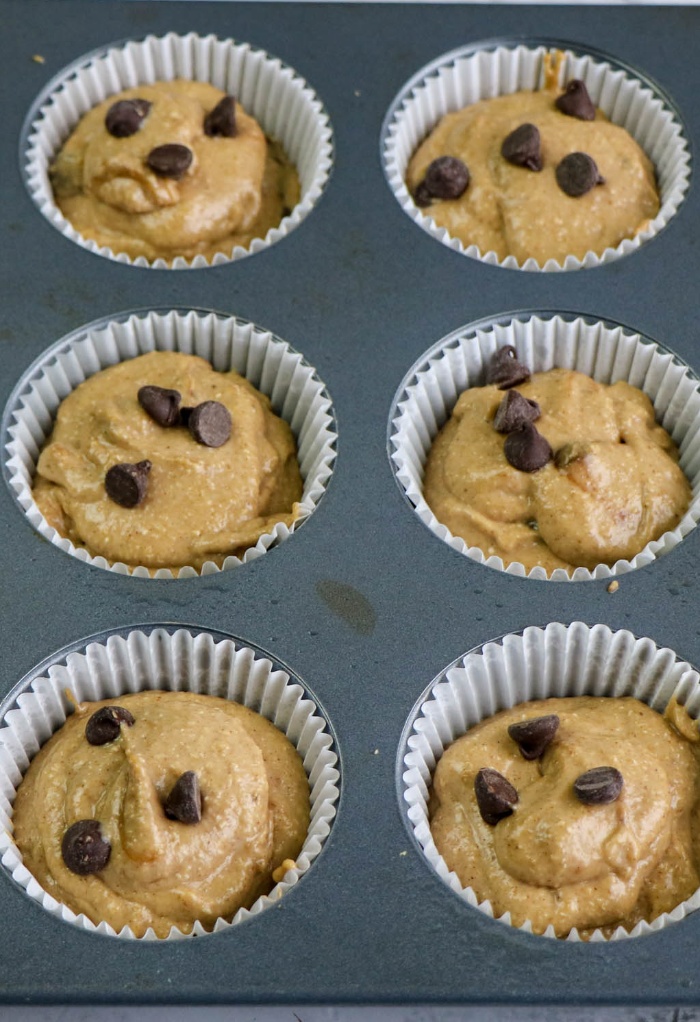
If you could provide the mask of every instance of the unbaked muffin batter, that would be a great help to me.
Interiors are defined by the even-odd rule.
[[[672,720],[684,719],[680,730],[640,701],[630,698],[573,697],[526,703],[505,711],[474,727],[447,749],[436,767],[432,796],[431,829],[438,850],[464,886],[472,887],[481,901],[490,899],[495,917],[509,911],[516,927],[532,920],[534,933],[542,933],[551,924],[561,938],[574,927],[585,933],[601,926],[608,935],[618,924],[630,930],[640,919],[650,921],[690,897],[699,885],[698,804],[698,729],[685,712],[674,704]],[[475,777],[482,768],[496,769],[516,789],[518,799],[511,812],[492,825],[484,821],[475,798]],[[559,717],[558,729],[540,757],[527,761],[508,731],[509,725],[550,715]],[[574,792],[576,779],[601,766],[621,773],[622,791],[614,800],[600,804],[583,804]]]
[[[118,931],[127,924],[140,937],[151,926],[159,937],[167,936],[172,925],[188,933],[196,919],[209,929],[220,916],[228,919],[272,887],[271,873],[287,859],[294,860],[302,847],[309,824],[309,787],[301,759],[287,738],[263,717],[229,700],[195,694],[148,691],[101,702],[81,704],[34,758],[18,790],[13,811],[14,837],[27,868],[50,895],[97,923],[105,921]],[[61,849],[67,828],[82,820],[98,820],[101,837],[111,848],[105,868],[81,876],[67,866]],[[163,807],[179,776],[195,771],[201,792],[201,818],[197,823],[168,818]],[[133,725],[122,724],[115,739],[96,746],[86,740],[86,723],[101,707],[118,705],[131,713]]]
[[[178,80],[138,86],[114,95],[87,113],[67,140],[49,170],[56,203],[75,229],[85,238],[129,256],[171,261],[177,256],[192,258],[199,254],[209,258],[219,251],[230,255],[235,246],[247,247],[253,238],[263,237],[287,215],[299,200],[298,175],[278,144],[269,142],[257,122],[235,103],[235,136],[205,133],[205,119],[226,95],[208,83]],[[114,136],[106,127],[106,116],[116,102],[139,99],[151,105],[137,130],[126,137]],[[149,154],[161,146],[184,146],[191,154],[191,163],[180,177],[165,176],[149,167]]]
[[[608,387],[579,372],[559,368],[535,374],[516,391],[539,404],[542,413],[534,425],[553,448],[554,458],[536,472],[518,471],[504,457],[505,436],[493,427],[493,418],[505,392],[494,385],[470,388],[460,395],[451,417],[436,438],[427,459],[423,495],[438,520],[467,543],[508,563],[521,562],[527,570],[541,564],[549,573],[556,568],[593,567],[635,557],[646,544],[676,526],[687,509],[691,493],[687,479],[677,463],[678,450],[667,432],[655,422],[653,406],[645,393],[622,381]]]
[[[61,403],[53,431],[39,457],[33,495],[42,515],[63,537],[110,561],[153,568],[200,567],[206,560],[221,564],[229,554],[240,554],[281,521],[290,526],[297,515],[303,489],[291,427],[271,411],[269,399],[235,372],[218,373],[202,358],[174,352],[154,352],[113,365],[86,380]],[[165,427],[153,419],[140,404],[137,396],[144,385],[179,391],[183,409],[211,401],[223,404],[231,416],[231,437],[217,448],[198,443],[184,425]],[[137,506],[124,507],[109,497],[106,486],[107,470],[118,464],[136,465],[150,461],[145,498]]]
[[[481,101],[444,117],[411,157],[407,174],[408,189],[415,194],[433,160],[446,155],[460,159],[468,168],[471,182],[459,198],[433,201],[423,212],[466,246],[477,245],[481,253],[494,252],[500,260],[511,254],[521,263],[532,257],[542,266],[550,259],[563,263],[569,254],[581,259],[590,251],[599,254],[642,231],[658,213],[659,203],[653,166],[634,139],[622,128],[609,122],[599,110],[591,122],[563,114],[554,105],[560,89],[546,88],[537,92],[525,91]],[[556,181],[556,167],[566,156],[580,151],[593,158],[605,182],[577,198],[564,193]],[[540,132],[542,165],[538,172],[506,161],[501,152],[504,139],[523,124],[534,124]]]

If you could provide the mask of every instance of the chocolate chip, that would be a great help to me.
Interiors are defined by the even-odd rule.
[[[413,198],[416,205],[422,208],[429,206],[432,201],[432,197],[426,188],[424,182],[421,182],[415,190]]]
[[[189,425],[189,421],[191,414],[194,410],[194,406],[184,406],[179,409],[179,420],[180,424],[186,427]]]
[[[186,146],[175,143],[169,143],[154,148],[148,155],[146,162],[150,169],[160,176],[178,180],[182,178],[192,163],[193,155],[191,150]]]
[[[589,805],[595,805],[613,803],[619,796],[623,786],[623,778],[621,774],[616,768],[608,766],[602,766],[591,769],[579,776],[574,782],[573,786],[576,797],[583,803]]]
[[[422,185],[425,194],[432,198],[443,199],[455,199],[460,197],[469,186],[470,176],[467,166],[460,159],[450,156],[444,156],[433,160],[427,169]]]
[[[514,468],[528,473],[536,471],[545,466],[553,457],[552,449],[548,442],[537,430],[532,424],[527,424],[520,429],[508,435],[504,445],[504,453],[507,460]]]
[[[501,402],[492,421],[493,428],[499,433],[510,433],[519,429],[526,424],[536,421],[541,416],[541,409],[537,402],[526,398],[516,390],[508,390]]]
[[[504,139],[501,149],[502,155],[509,163],[535,171],[542,170],[541,141],[539,131],[535,125],[526,123],[519,126]]]
[[[235,98],[231,96],[225,96],[206,116],[204,122],[204,131],[207,136],[213,137],[218,136],[232,138],[237,134],[235,111]]]
[[[502,819],[512,814],[513,810],[519,799],[517,791],[504,776],[494,769],[490,768],[481,768],[475,777],[474,787],[478,807],[483,820],[490,825],[495,825]]]
[[[179,424],[179,410],[181,395],[177,390],[163,388],[153,385],[147,385],[140,388],[138,392],[138,400],[143,409],[160,425],[164,427],[170,427]]]
[[[597,185],[604,184],[604,178],[600,175],[595,161],[588,154],[580,152],[574,152],[563,158],[556,168],[555,174],[558,185],[563,192],[572,197],[580,197],[586,194]]]
[[[148,486],[148,478],[152,464],[148,459],[135,464],[129,463],[118,463],[110,468],[105,477],[105,487],[108,497],[116,503],[123,507],[130,508],[135,507],[143,501],[146,495]]]
[[[63,861],[70,871],[79,875],[87,875],[98,872],[105,868],[109,860],[111,852],[111,846],[107,840],[102,837],[99,821],[92,819],[83,819],[70,826],[63,836],[61,849]]]
[[[152,106],[151,102],[140,98],[116,101],[108,110],[105,119],[105,125],[108,132],[115,137],[120,138],[130,137],[136,133],[141,127]]]
[[[93,713],[87,723],[85,730],[85,736],[88,743],[94,746],[100,746],[111,742],[118,738],[121,732],[121,724],[123,723],[130,727],[136,722],[133,715],[123,707],[111,705],[103,707]]]
[[[586,121],[591,121],[595,119],[596,109],[591,99],[586,86],[582,80],[573,79],[567,83],[564,93],[557,98],[555,102],[556,108],[565,114]]]
[[[222,446],[229,438],[231,434],[231,417],[227,408],[218,401],[206,401],[196,407],[190,412],[188,420],[188,427],[191,434],[198,443],[214,448]]]
[[[559,725],[559,716],[552,714],[513,724],[508,727],[508,734],[517,744],[523,757],[528,761],[540,758],[554,737]]]
[[[164,812],[170,819],[174,819],[187,824],[195,824],[200,822],[202,817],[202,802],[198,778],[194,771],[187,771],[180,776],[171,790],[164,804]]]
[[[495,352],[486,371],[486,384],[498,385],[498,389],[506,390],[516,385],[526,382],[530,377],[530,369],[518,361],[515,348],[511,345],[505,345]]]

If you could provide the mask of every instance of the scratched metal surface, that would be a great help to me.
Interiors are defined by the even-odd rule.
[[[0,871],[0,1000],[7,1002],[239,1004],[700,1005],[697,964],[700,947],[700,912],[657,935],[607,946],[572,946],[516,933],[460,903],[426,867],[405,831],[395,791],[395,760],[401,730],[417,696],[447,662],[493,635],[552,620],[598,622],[633,629],[700,665],[698,531],[665,559],[623,578],[614,597],[601,582],[564,585],[519,580],[477,565],[443,545],[421,525],[395,485],[386,451],[387,417],[393,396],[408,367],[435,341],[464,323],[510,310],[547,308],[586,313],[627,323],[674,349],[697,370],[700,366],[695,287],[700,269],[700,207],[694,186],[670,227],[638,253],[602,269],[558,275],[521,274],[484,266],[438,245],[407,219],[385,185],[379,158],[379,133],[385,111],[404,82],[426,62],[458,45],[487,38],[543,35],[603,49],[657,79],[676,101],[694,145],[700,134],[696,62],[698,9],[357,5],[1,0],[0,64],[5,85],[2,134],[0,406],[28,364],[55,339],[98,317],[137,307],[179,305],[213,308],[250,319],[287,340],[316,366],[333,399],[339,430],[339,456],[329,491],[311,520],[288,542],[243,569],[197,580],[140,581],[89,568],[37,538],[3,485],[0,489],[0,561],[1,697],[46,656],[103,629],[163,621],[207,626],[240,636],[289,664],[322,700],[338,737],[344,779],[339,815],[324,852],[309,874],[277,909],[222,935],[151,947],[93,936],[48,916]],[[308,80],[326,104],[335,130],[336,156],[332,180],[316,211],[281,244],[241,262],[200,272],[150,272],[108,262],[68,242],[36,211],[21,182],[17,152],[22,121],[37,92],[57,71],[83,53],[123,38],[190,29],[248,41],[282,58]]]

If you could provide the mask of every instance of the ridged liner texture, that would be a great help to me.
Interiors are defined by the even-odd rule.
[[[184,269],[219,265],[262,251],[287,235],[309,215],[325,189],[332,167],[333,152],[332,129],[322,103],[305,81],[278,59],[243,43],[190,33],[184,37],[171,33],[163,37],[151,36],[82,58],[55,77],[37,100],[38,108],[29,128],[23,169],[28,190],[38,208],[63,235],[95,254],[123,263],[158,269]],[[170,265],[162,258],[150,261],[143,257],[132,260],[124,253],[117,253],[82,237],[56,207],[48,173],[52,161],[83,115],[107,98],[127,88],[179,78],[207,82],[236,97],[247,112],[259,122],[266,135],[280,142],[300,176],[301,201],[266,237],[254,239],[248,248],[236,247],[231,254],[219,252],[210,261],[200,254],[189,260],[178,255]]]
[[[557,316],[506,319],[487,326],[464,327],[443,339],[414,365],[398,398],[390,425],[390,454],[397,480],[425,525],[451,547],[481,563],[516,576],[557,581],[576,581],[612,577],[646,565],[673,549],[695,527],[700,516],[700,385],[687,365],[651,341],[616,324]],[[520,358],[534,373],[558,367],[580,371],[607,385],[623,379],[646,393],[653,403],[657,419],[679,446],[680,464],[692,488],[691,504],[677,527],[646,545],[633,559],[598,565],[592,570],[578,566],[570,575],[560,567],[548,575],[546,569],[538,565],[527,573],[524,565],[517,561],[505,566],[501,557],[487,556],[477,547],[470,547],[437,520],[422,493],[425,463],[435,437],[449,417],[460,394],[469,387],[485,385],[486,368],[496,349],[506,345],[514,345]]]
[[[56,661],[17,696],[14,706],[6,712],[0,734],[0,862],[31,898],[55,916],[91,932],[135,940],[171,940],[222,932],[276,905],[306,873],[319,854],[332,826],[339,794],[337,760],[327,722],[302,686],[251,648],[202,632],[194,633],[182,628],[171,632],[157,626],[149,631],[135,629],[126,636],[112,635],[103,641],[88,641],[83,649]],[[173,926],[167,938],[158,938],[151,928],[139,939],[128,926],[117,932],[104,921],[96,925],[83,914],[78,915],[44,891],[26,867],[12,838],[12,806],[17,788],[33,757],[73,710],[66,694],[67,689],[79,701],[96,701],[151,689],[192,692],[224,698],[240,703],[270,720],[293,744],[301,756],[309,780],[311,811],[309,830],[294,869],[248,909],[241,908],[229,923],[221,917],[210,932],[196,922],[190,935]]]
[[[529,627],[519,634],[509,634],[469,653],[442,672],[424,694],[398,761],[404,767],[401,796],[407,807],[408,825],[431,867],[462,900],[494,919],[490,901],[480,902],[472,888],[462,886],[455,873],[449,870],[433,841],[428,818],[428,797],[436,764],[448,746],[475,725],[502,710],[528,701],[567,696],[635,697],[662,713],[673,696],[695,720],[700,716],[700,674],[689,664],[680,660],[672,650],[658,647],[650,638],[638,638],[626,630],[613,631],[605,625],[549,623],[545,628]],[[700,889],[670,912],[662,914],[650,923],[641,920],[630,932],[619,926],[609,939],[598,929],[587,939],[596,942],[640,936],[660,930],[700,907]],[[581,942],[579,932],[573,928],[566,941]],[[498,917],[498,921],[513,926],[509,911]],[[550,925],[542,936],[558,939]],[[532,934],[530,921],[517,928]]]
[[[593,101],[613,123],[621,126],[636,140],[655,166],[662,207],[656,217],[642,232],[599,254],[589,251],[582,260],[570,254],[562,264],[551,258],[542,267],[533,257],[520,264],[513,255],[500,261],[495,252],[483,252],[475,245],[466,246],[416,206],[405,182],[409,161],[416,149],[444,115],[479,101],[524,90],[538,90],[544,85],[544,57],[558,48],[556,44],[533,46],[514,44],[474,50],[473,46],[452,51],[427,66],[403,88],[389,110],[382,134],[382,157],[387,181],[404,211],[427,233],[455,251],[487,263],[513,269],[550,272],[594,267],[629,254],[658,233],[671,220],[689,189],[690,155],[681,124],[662,98],[645,83],[600,58],[575,54],[562,43],[560,48],[565,52],[561,83],[575,77],[584,80]]]
[[[304,362],[303,357],[282,340],[250,322],[213,313],[167,311],[125,314],[125,318],[91,324],[50,347],[30,368],[7,403],[4,420],[4,472],[9,485],[35,530],[59,548],[93,566],[145,578],[183,578],[216,573],[253,560],[289,537],[313,511],[323,495],[333,469],[336,439],[330,399],[314,368]],[[213,562],[206,562],[200,571],[189,565],[175,570],[160,568],[151,576],[147,567],[108,562],[103,556],[93,556],[61,535],[45,521],[32,497],[32,486],[39,454],[49,436],[61,401],[87,378],[110,365],[156,350],[185,352],[206,358],[217,371],[235,370],[271,399],[273,411],[289,423],[296,439],[303,486],[300,515],[290,527],[280,521],[241,557],[227,556],[221,569]]]

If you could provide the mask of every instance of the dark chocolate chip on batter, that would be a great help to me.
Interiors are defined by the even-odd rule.
[[[188,427],[191,434],[198,443],[214,448],[222,446],[229,438],[231,434],[231,417],[227,408],[218,401],[206,401],[197,406],[190,412],[188,420]]]
[[[540,133],[537,127],[529,122],[519,126],[504,139],[501,149],[502,156],[510,163],[534,171],[541,171],[543,164],[541,150],[541,142]]]
[[[594,120],[596,115],[596,109],[591,99],[586,86],[582,80],[572,79],[567,83],[564,93],[556,99],[555,105],[558,110],[563,113],[581,120],[590,121]]]
[[[418,186],[417,193],[422,188],[425,195],[437,199],[457,199],[463,194],[469,185],[470,177],[469,171],[465,164],[460,159],[450,156],[444,156],[433,160],[427,169],[422,185]]]
[[[545,466],[553,457],[552,449],[548,442],[537,430],[532,424],[526,424],[520,429],[509,434],[506,439],[504,446],[504,453],[507,460],[517,470],[530,473],[538,470]]]
[[[180,776],[171,790],[164,804],[164,813],[170,818],[186,824],[195,824],[200,822],[202,817],[202,804],[201,793],[198,779],[195,771],[187,771]]]
[[[502,819],[512,814],[514,806],[518,803],[519,799],[517,791],[505,777],[493,768],[481,768],[475,777],[474,787],[478,807],[483,820],[490,825],[495,825]]]
[[[105,125],[108,132],[113,136],[119,138],[130,137],[139,131],[152,106],[151,102],[141,98],[116,101],[108,110],[105,119]]]
[[[498,408],[492,422],[493,428],[498,432],[507,434],[519,429],[526,424],[534,422],[540,417],[541,413],[540,407],[536,401],[525,398],[519,391],[511,389],[507,391]]]
[[[183,177],[191,165],[193,158],[192,151],[186,146],[176,143],[169,143],[154,148],[149,153],[146,162],[150,169],[159,176],[178,180]]]
[[[615,768],[610,766],[600,766],[592,769],[580,775],[574,782],[573,789],[578,800],[587,805],[609,804],[617,800],[622,790],[623,784],[622,774]]]
[[[63,837],[61,849],[63,861],[69,870],[79,875],[87,875],[101,871],[105,868],[109,860],[111,852],[111,845],[102,835],[99,821],[92,819],[85,819],[76,822],[68,828]]]
[[[596,186],[606,183],[600,174],[593,158],[586,153],[575,152],[564,157],[557,167],[555,173],[557,183],[562,191],[571,197],[580,197],[586,194]]]
[[[503,391],[525,382],[530,378],[530,371],[528,367],[518,361],[515,348],[511,345],[505,345],[495,352],[488,366],[486,373],[486,384],[495,385]]]
[[[140,388],[138,392],[138,400],[141,406],[153,420],[163,427],[171,427],[179,423],[179,410],[181,395],[177,390],[169,389],[153,385],[147,385]]]
[[[235,98],[231,96],[225,96],[220,101],[206,116],[204,122],[204,131],[207,136],[213,137],[217,136],[233,138],[237,133],[235,110]]]
[[[512,724],[508,728],[508,734],[517,744],[522,755],[527,760],[535,760],[540,758],[553,739],[558,729],[559,719],[558,715],[551,714]]]
[[[119,463],[111,467],[106,474],[105,481],[105,487],[108,497],[122,507],[131,508],[136,506],[144,500],[148,489],[148,478],[152,465],[148,459],[135,464],[129,463]]]
[[[120,706],[112,705],[100,708],[91,715],[86,725],[85,736],[88,743],[94,746],[100,746],[111,742],[118,738],[121,732],[121,723],[131,727],[135,722],[133,715],[126,709]]]

